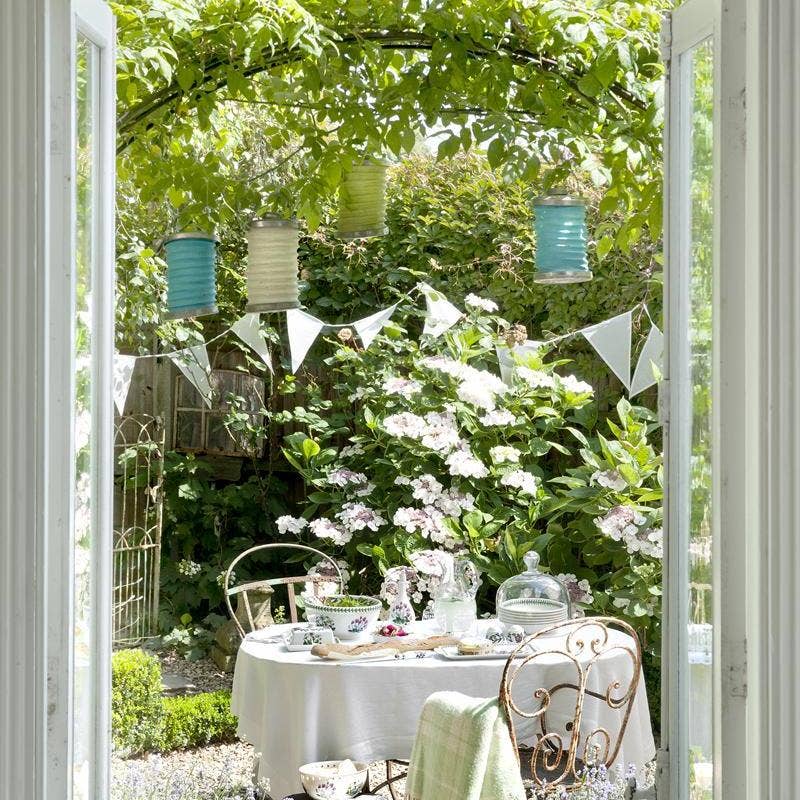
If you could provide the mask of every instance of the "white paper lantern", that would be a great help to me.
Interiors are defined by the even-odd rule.
[[[248,300],[247,311],[252,312],[288,310],[299,307],[298,286],[298,256],[299,226],[295,219],[286,219],[275,216],[252,220],[248,233],[248,251],[247,286]]]

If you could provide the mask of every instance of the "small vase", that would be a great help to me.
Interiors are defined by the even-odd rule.
[[[406,579],[405,575],[401,575],[398,582],[398,592],[396,597],[389,607],[388,618],[391,623],[402,626],[407,625],[414,621],[415,617],[414,610],[408,598],[406,584]]]

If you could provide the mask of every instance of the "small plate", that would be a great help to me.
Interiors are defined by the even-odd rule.
[[[434,652],[450,660],[507,660],[517,645],[508,648],[507,650],[501,651],[496,650],[490,653],[478,654],[459,654],[457,646],[452,645],[435,648]],[[523,657],[526,653],[520,652],[518,657]]]

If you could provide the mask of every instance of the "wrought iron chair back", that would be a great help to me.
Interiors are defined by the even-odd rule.
[[[312,547],[291,543],[269,543],[252,547],[239,554],[231,563],[225,573],[223,589],[227,609],[240,634],[244,638],[246,632],[241,620],[234,610],[231,601],[232,596],[241,595],[250,631],[254,630],[255,625],[249,593],[257,590],[280,585],[285,585],[287,589],[290,620],[293,624],[298,622],[295,586],[299,584],[313,583],[315,592],[319,584],[336,580],[341,591],[344,584],[341,571],[335,560],[328,555]],[[301,550],[318,556],[330,564],[334,570],[335,578],[304,575],[251,581],[233,586],[229,585],[235,568],[244,558],[260,551],[279,548]]]
[[[524,751],[529,762],[520,766],[530,768],[529,781],[536,787],[561,785],[568,789],[579,783],[582,769],[589,766],[611,765],[617,757],[629,721],[641,674],[641,647],[635,630],[623,621],[608,617],[595,617],[562,622],[526,637],[507,659],[501,681],[499,699],[505,715],[514,747],[521,760]],[[552,662],[554,656],[570,661],[575,670],[575,682],[535,688],[532,708],[523,708],[513,694],[515,681],[531,664]],[[622,654],[630,664],[630,678],[615,677],[602,691],[589,690],[590,680],[599,659],[610,653]],[[620,722],[616,733],[600,726],[588,731],[583,723],[584,703],[587,696],[603,702],[612,710],[619,712]],[[575,693],[575,703],[572,718],[563,729],[556,731],[548,722],[548,712],[555,695],[568,691]],[[521,750],[515,728],[515,720],[535,720],[539,729],[531,751]],[[611,636],[614,630],[624,633],[627,637]],[[567,637],[549,638],[564,633]]]

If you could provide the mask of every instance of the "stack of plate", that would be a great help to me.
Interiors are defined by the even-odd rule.
[[[526,634],[532,634],[568,619],[568,612],[567,605],[561,602],[544,598],[519,598],[505,601],[498,609],[498,620],[508,626],[516,625],[522,627]]]

